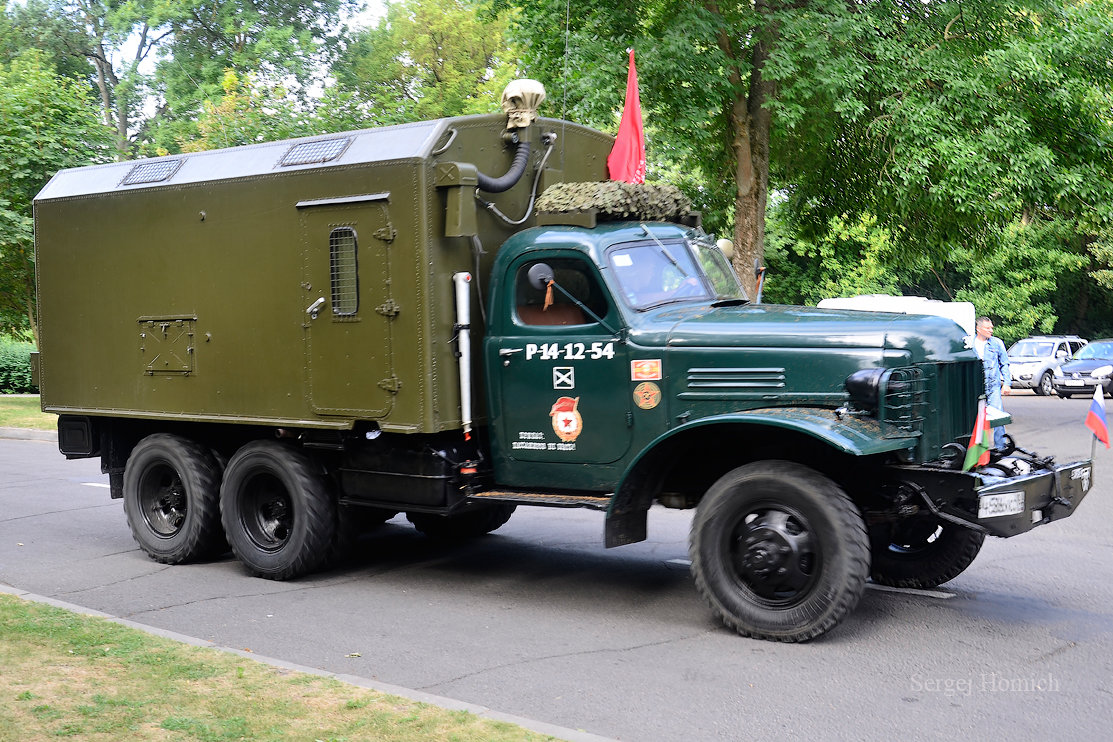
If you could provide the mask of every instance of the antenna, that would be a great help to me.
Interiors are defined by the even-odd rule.
[[[561,125],[560,152],[560,162],[561,172],[565,171],[565,130],[567,119],[567,103],[568,71],[570,40],[570,4],[571,0],[566,0],[565,35],[565,41],[563,65]]]

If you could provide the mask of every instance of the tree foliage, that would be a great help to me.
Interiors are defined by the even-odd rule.
[[[359,31],[340,55],[334,68],[341,97],[368,123],[379,125],[498,110],[502,91],[516,73],[515,56],[505,40],[506,20],[493,13],[485,0],[401,0],[386,3],[386,12],[376,26]]]
[[[109,132],[100,121],[84,84],[58,75],[44,53],[28,49],[9,63],[0,65],[0,321],[7,332],[29,329],[35,332],[32,199],[58,169],[105,160],[108,154]]]

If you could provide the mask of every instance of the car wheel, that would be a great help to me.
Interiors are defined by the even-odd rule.
[[[1052,375],[1050,371],[1046,371],[1040,378],[1035,388],[1036,393],[1042,396],[1048,396],[1052,394],[1054,390]]]
[[[692,523],[689,550],[696,587],[723,623],[743,636],[788,642],[807,641],[834,627],[855,607],[861,597],[870,568],[869,543],[864,521],[856,506],[835,482],[808,467],[784,461],[761,461],[739,467],[720,478],[701,500]]]

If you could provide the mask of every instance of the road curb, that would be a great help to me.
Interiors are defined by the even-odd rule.
[[[57,435],[56,431],[50,431],[18,428],[0,427],[0,439],[27,440],[33,440],[57,442]]]
[[[8,594],[28,601],[49,605],[82,615],[100,618],[153,635],[194,646],[213,649],[262,663],[280,669],[334,679],[343,683],[455,711],[465,711],[490,720],[510,723],[535,732],[571,742],[619,742],[613,739],[502,712],[484,706],[353,675],[331,672],[216,644],[209,641],[150,626],[82,606],[25,591],[0,583],[0,594]]]

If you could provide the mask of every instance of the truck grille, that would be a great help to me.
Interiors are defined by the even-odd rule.
[[[918,367],[894,368],[884,376],[879,408],[879,419],[890,424],[883,427],[885,437],[896,438],[922,434],[925,411],[927,407],[927,386],[924,372]]]

